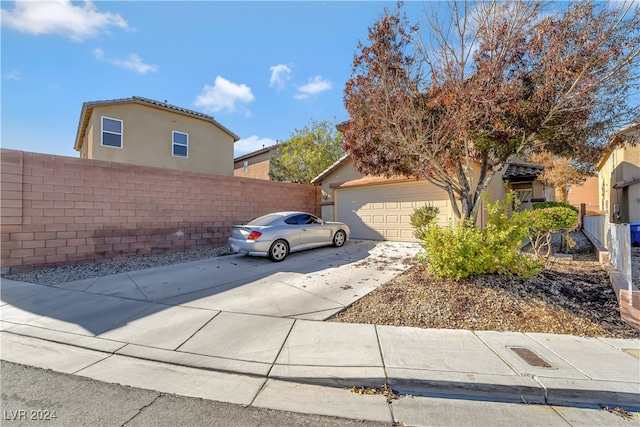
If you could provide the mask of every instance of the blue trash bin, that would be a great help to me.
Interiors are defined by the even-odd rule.
[[[634,223],[629,223],[630,232],[631,244],[633,247],[639,247],[640,245],[640,222],[632,222]]]

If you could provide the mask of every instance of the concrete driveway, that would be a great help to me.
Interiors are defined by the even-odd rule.
[[[180,329],[178,336],[183,337],[190,329],[194,332],[220,312],[294,319],[323,320],[338,312],[407,269],[419,248],[418,244],[390,242],[353,241],[340,248],[328,247],[291,254],[284,262],[274,263],[266,258],[232,255],[60,284],[53,287],[44,287],[35,294],[27,291],[25,283],[3,281],[2,301],[11,305],[4,307],[2,319],[77,334],[108,337],[111,331],[133,322],[147,324],[149,328]],[[177,343],[167,343],[169,348]]]
[[[423,418],[406,418],[407,410],[423,415],[426,406],[412,408],[413,399],[394,400],[392,411],[384,395],[361,396],[343,389],[322,387],[377,387],[386,383],[399,393],[469,399],[561,405],[599,405],[636,410],[639,400],[637,347],[638,340],[599,339],[547,334],[428,329],[321,321],[407,268],[418,246],[398,243],[352,242],[342,249],[327,248],[292,255],[281,264],[264,259],[229,256],[76,282],[57,287],[2,280],[0,312],[0,339],[2,360],[80,375],[97,380],[171,393],[268,408],[388,422],[397,421],[424,425]],[[534,366],[511,350],[516,347],[528,349],[548,362],[550,366]],[[447,408],[445,418],[450,419],[452,408]]]

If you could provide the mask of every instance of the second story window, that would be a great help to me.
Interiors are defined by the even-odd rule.
[[[172,133],[172,155],[179,157],[188,157],[188,134],[174,131]]]
[[[122,148],[123,144],[123,124],[122,120],[114,119],[102,116],[102,130],[101,134],[102,136],[101,145],[106,146],[118,148]]]
[[[248,169],[249,163],[246,159],[243,164],[243,168],[244,172],[248,172]]]

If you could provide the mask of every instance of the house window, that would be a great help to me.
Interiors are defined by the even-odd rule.
[[[173,156],[180,157],[188,157],[188,134],[174,131],[172,133],[172,152]]]
[[[248,172],[248,168],[249,164],[248,160],[245,160],[243,164],[243,168],[245,173]]]
[[[102,116],[102,138],[101,143],[103,146],[107,146],[117,148],[122,148],[123,142],[123,124],[122,120],[114,119]]]

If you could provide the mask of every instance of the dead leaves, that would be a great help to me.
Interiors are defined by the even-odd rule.
[[[396,392],[387,384],[384,384],[380,387],[360,387],[354,386],[348,389],[350,392],[361,395],[380,395],[384,396],[387,400],[387,402],[400,398],[400,394]]]

